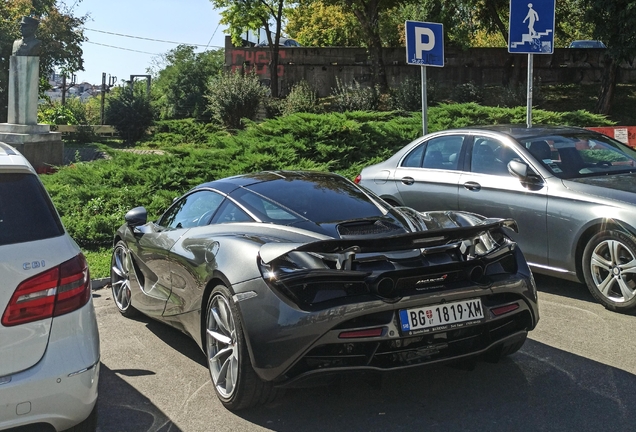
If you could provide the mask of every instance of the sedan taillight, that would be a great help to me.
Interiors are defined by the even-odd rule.
[[[3,326],[12,326],[62,315],[78,309],[87,303],[91,295],[88,265],[82,253],[74,258],[24,281],[18,286],[5,310],[1,321]]]

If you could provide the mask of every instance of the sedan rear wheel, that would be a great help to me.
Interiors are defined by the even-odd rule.
[[[277,392],[271,383],[262,381],[256,374],[252,367],[249,357],[238,310],[232,298],[231,292],[224,286],[219,285],[212,291],[208,304],[206,315],[206,350],[211,378],[218,397],[225,407],[231,410],[237,410],[254,406],[272,401],[276,396]]]
[[[114,248],[111,260],[111,286],[113,299],[117,307],[122,315],[128,317],[132,317],[138,314],[138,311],[131,305],[130,273],[132,269],[132,264],[129,251],[124,241],[119,241]]]
[[[608,309],[619,312],[626,312],[636,308],[636,243],[632,237],[622,232],[611,230],[597,233],[590,241],[585,249],[583,256],[583,265],[586,283],[592,295]]]

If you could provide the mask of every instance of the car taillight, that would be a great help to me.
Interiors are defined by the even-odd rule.
[[[82,253],[56,267],[41,273],[24,281],[18,286],[2,316],[2,326],[12,326],[35,321],[65,314],[80,308],[88,302],[91,295],[89,269]]]
[[[359,184],[362,178],[361,179],[361,174],[359,174],[355,177],[354,182],[355,184]]]

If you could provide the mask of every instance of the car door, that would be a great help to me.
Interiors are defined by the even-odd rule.
[[[206,224],[211,218],[214,212],[223,200],[223,196],[215,192],[207,190],[200,190],[189,194],[176,201],[172,205],[157,222],[148,224],[149,229],[138,235],[136,244],[129,246],[135,257],[135,277],[138,290],[133,290],[133,303],[150,316],[159,316],[163,314],[167,301],[171,294],[172,288],[173,259],[171,250],[174,245],[190,228]]]
[[[419,145],[403,158],[395,173],[395,181],[402,201],[405,205],[420,211],[445,210],[456,210],[458,205],[457,197],[459,180],[461,173],[459,168],[463,163],[462,150],[465,145],[466,136],[461,134],[452,134],[435,137]]]
[[[523,184],[520,180],[509,173],[507,167],[509,161],[516,158],[522,161],[527,162],[511,142],[492,137],[475,135],[468,152],[465,171],[461,173],[459,181],[459,209],[480,214],[488,217],[511,218],[517,221],[520,233],[510,233],[512,238],[517,241],[529,262],[541,265],[548,265],[547,236],[547,205],[548,187],[546,181],[540,181],[535,184]]]
[[[209,228],[210,225],[227,222],[254,221],[223,195],[211,190],[202,190],[185,197],[186,201],[181,209],[173,214],[168,214],[165,223],[171,226],[182,227],[175,230],[185,231],[171,243],[169,256],[171,291],[167,301],[163,316],[167,318],[192,310],[200,308],[200,297],[203,289],[208,265],[214,267],[214,257],[219,246],[218,240]],[[223,222],[216,222],[220,217]]]

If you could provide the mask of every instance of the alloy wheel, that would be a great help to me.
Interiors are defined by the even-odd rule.
[[[112,294],[115,302],[120,311],[125,311],[130,307],[131,301],[130,276],[131,264],[129,254],[127,249],[123,244],[118,244],[113,253],[111,268],[111,280]]]
[[[239,370],[239,351],[237,341],[237,331],[229,302],[222,294],[215,294],[210,303],[207,320],[206,337],[209,369],[213,383],[220,396],[227,399],[233,396],[237,386]]]
[[[599,243],[592,252],[590,260],[590,267],[592,279],[598,290],[605,298],[617,303],[621,303],[628,302],[636,296],[636,258],[630,249],[620,241],[613,239],[607,239]]]

